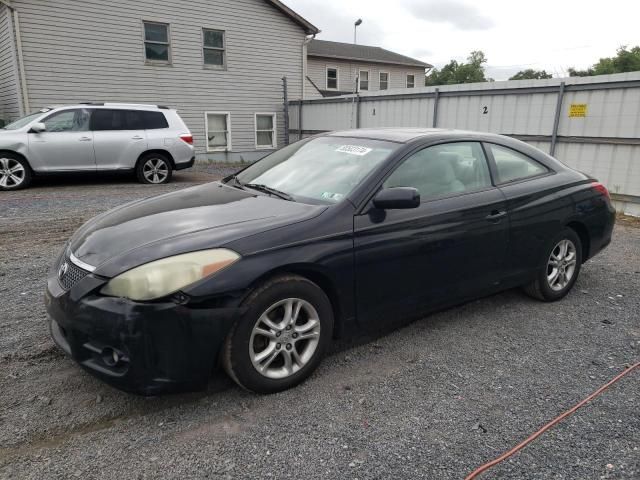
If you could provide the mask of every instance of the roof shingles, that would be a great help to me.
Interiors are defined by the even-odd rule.
[[[313,39],[309,44],[307,48],[307,55],[316,57],[333,58],[362,61],[367,62],[431,68],[430,64],[377,47],[347,43],[318,40]]]

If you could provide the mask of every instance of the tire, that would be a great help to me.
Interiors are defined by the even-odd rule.
[[[537,273],[536,278],[532,283],[524,287],[524,291],[530,296],[543,301],[550,302],[559,300],[566,296],[575,283],[580,272],[582,261],[582,245],[579,237],[573,229],[565,228],[550,242],[545,252],[544,263]],[[564,249],[566,245],[566,255]]]
[[[0,190],[16,190],[26,188],[31,184],[32,178],[32,174],[31,169],[27,162],[21,157],[15,154],[9,152],[0,153]]]
[[[172,163],[166,155],[159,153],[149,153],[142,156],[139,160],[136,167],[136,175],[139,182],[146,184],[165,184],[170,182],[173,171]]]
[[[305,278],[295,275],[284,275],[273,278],[256,289],[243,303],[247,310],[246,314],[233,326],[225,342],[223,353],[223,365],[229,376],[242,388],[257,393],[274,393],[288,389],[308,378],[320,363],[332,336],[334,319],[331,303],[325,294],[317,285]],[[287,310],[299,312],[296,319],[294,315],[287,317]],[[269,336],[256,332],[257,327]],[[264,317],[269,321],[269,325],[263,322]],[[287,326],[287,319],[294,321]]]

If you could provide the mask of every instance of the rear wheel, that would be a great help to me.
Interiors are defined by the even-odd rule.
[[[234,326],[229,334],[224,347],[223,358],[225,369],[232,379],[245,389],[259,393],[273,393],[293,387],[311,375],[322,359],[325,349],[332,336],[333,316],[330,301],[319,287],[305,278],[293,275],[287,275],[274,278],[257,289],[244,303],[249,310]]]
[[[143,156],[139,161],[136,168],[136,174],[138,179],[141,183],[152,184],[162,184],[167,183],[171,180],[172,174],[172,165],[169,159],[165,155],[158,153],[150,153]]]
[[[582,261],[582,247],[580,239],[574,230],[566,227],[551,243],[547,251],[545,264],[539,271],[535,281],[524,287],[525,292],[535,298],[545,301],[556,301],[567,295],[575,283],[580,272]]]
[[[0,190],[16,190],[28,187],[31,182],[32,176],[30,168],[26,161],[17,155],[10,153],[0,153]]]

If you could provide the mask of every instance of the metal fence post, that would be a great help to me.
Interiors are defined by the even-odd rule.
[[[358,94],[356,102],[356,129],[360,128],[360,120],[361,106],[360,97]]]
[[[553,128],[549,154],[554,157],[557,140],[557,136],[562,108],[563,99],[565,87],[565,82],[561,82],[558,94]]]
[[[298,140],[301,140],[303,137],[303,101],[301,98],[299,102],[298,123]]]
[[[433,128],[437,128],[438,107],[439,100],[439,96],[440,92],[438,87],[435,90],[434,104],[433,115],[433,119],[432,126]]]
[[[284,112],[284,122],[285,128],[284,126],[285,138],[284,136],[285,145],[289,145],[290,141],[290,129],[289,110],[288,95],[287,80],[287,76],[282,77],[283,85]]]

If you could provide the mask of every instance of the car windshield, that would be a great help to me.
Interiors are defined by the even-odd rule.
[[[8,130],[16,130],[25,126],[49,110],[42,110],[37,112],[36,112],[21,118],[3,127],[3,129]]]
[[[374,168],[386,159],[401,145],[396,143],[368,139],[325,136],[300,141],[275,152],[241,172],[235,177],[241,184],[250,188],[254,185],[269,194],[268,189],[291,199],[316,203],[330,204],[337,203],[347,196]]]

